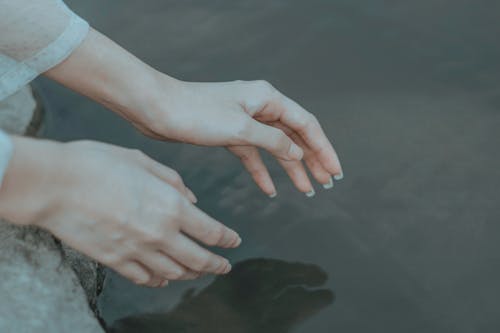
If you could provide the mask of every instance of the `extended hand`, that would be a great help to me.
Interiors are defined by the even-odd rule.
[[[159,74],[158,87],[166,87],[148,112],[151,122],[135,122],[136,126],[145,133],[157,139],[168,139],[200,145],[217,146],[225,146],[239,158],[262,190],[270,196],[275,194],[276,190],[268,171],[261,159],[257,147],[265,149],[275,156],[299,190],[309,195],[315,194],[303,165],[300,160],[303,159],[316,180],[327,188],[333,187],[332,174],[337,179],[342,179],[342,171],[337,155],[315,116],[304,109],[298,104],[282,94],[266,81],[240,81],[216,83],[202,83],[180,82],[172,83],[172,78]]]
[[[71,88],[90,97],[125,117],[143,132],[157,139],[182,141],[200,145],[224,146],[238,156],[262,190],[272,197],[277,192],[256,147],[264,148],[275,156],[288,173],[298,189],[310,196],[315,193],[301,161],[302,157],[316,180],[327,188],[333,187],[331,176],[341,180],[342,171],[337,155],[316,118],[295,102],[280,93],[265,81],[210,83],[189,83],[176,80],[153,69],[95,30],[91,30],[84,42],[68,59],[44,74]]]

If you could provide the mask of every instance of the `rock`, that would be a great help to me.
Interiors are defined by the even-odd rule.
[[[63,253],[65,261],[74,271],[79,280],[79,281],[85,292],[89,304],[93,312],[97,314],[97,298],[101,292],[104,280],[104,270],[98,263],[64,244],[62,244]]]
[[[5,99],[0,101],[0,128],[9,133],[14,134],[24,134],[28,128],[34,115],[37,104],[29,86],[27,86]]]
[[[102,283],[102,274],[97,264],[79,253],[63,245],[47,232],[33,227],[20,227],[0,220],[0,332],[99,332],[104,332],[92,310]],[[12,134],[35,133],[40,124],[42,110],[35,100],[29,87],[25,87],[15,94],[0,102],[0,127]]]
[[[95,316],[89,307],[85,293],[75,273],[62,255],[61,248],[50,234],[38,229],[29,227],[18,227],[2,221],[0,225],[0,296],[0,332],[103,332]]]

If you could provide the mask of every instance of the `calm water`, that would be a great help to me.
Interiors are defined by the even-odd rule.
[[[500,139],[500,1],[472,0],[371,1],[351,0],[162,1],[75,1],[67,2],[93,25],[151,64],[181,79],[204,81],[265,78],[317,115],[341,156],[346,177],[329,192],[317,187],[317,196],[311,200],[294,190],[284,173],[273,161],[268,161],[280,195],[273,201],[260,193],[236,159],[222,149],[152,142],[134,131],[127,123],[95,104],[45,80],[38,81],[49,108],[44,135],[61,140],[89,138],[142,149],[151,156],[178,170],[199,198],[199,207],[239,231],[244,240],[240,249],[222,252],[235,264],[234,272],[224,277],[207,277],[191,282],[175,282],[161,290],[137,287],[114,275],[108,277],[100,302],[101,313],[113,332],[496,332],[500,331],[500,159],[498,150]]]

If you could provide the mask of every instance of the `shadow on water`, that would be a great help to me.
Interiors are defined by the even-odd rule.
[[[172,310],[166,313],[145,314],[127,317],[116,321],[108,331],[115,333],[138,332],[202,332],[207,333],[216,332],[220,333],[229,332],[289,332],[291,328],[334,302],[334,293],[328,289],[317,289],[326,283],[328,276],[319,266],[307,264],[286,262],[281,260],[260,258],[246,260],[235,264],[231,273],[224,276],[219,276],[208,286],[197,293],[192,289],[188,290],[178,305]]]

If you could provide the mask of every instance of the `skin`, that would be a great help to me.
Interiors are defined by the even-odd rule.
[[[208,251],[192,240],[196,240],[207,245],[228,248],[236,247],[242,242],[237,233],[205,214],[192,203],[197,200],[175,171],[149,158],[138,151],[90,141],[73,142],[65,144],[41,140],[13,137],[14,153],[6,173],[0,192],[0,212],[3,218],[20,225],[33,225],[46,229],[76,249],[113,269],[136,283],[158,287],[170,280],[197,278],[202,273],[223,274],[229,272],[231,266],[227,260]]]
[[[8,167],[0,193],[0,217],[21,225],[34,225],[47,229],[69,245],[117,271],[134,282],[151,286],[164,286],[170,280],[195,278],[204,273],[225,274],[232,268],[227,260],[208,251],[193,240],[212,246],[237,247],[242,239],[233,231],[194,207],[195,198],[176,172],[148,158],[142,153],[95,142],[58,143],[13,137],[14,155]],[[316,118],[297,103],[282,94],[266,81],[239,81],[215,83],[184,82],[173,78],[150,67],[97,31],[91,29],[86,39],[67,59],[44,74],[48,77],[104,105],[125,118],[146,135],[161,140],[170,140],[206,146],[224,146],[239,158],[263,192],[273,198],[277,191],[257,149],[261,148],[272,154],[284,168],[299,191],[309,196],[314,195],[314,189],[307,175],[303,161],[315,179],[327,189],[333,186],[332,176],[338,180],[343,174],[337,155]]]
[[[147,135],[160,140],[170,140],[208,146],[225,146],[240,159],[259,187],[268,195],[275,196],[276,190],[268,171],[261,159],[258,148],[263,148],[276,157],[299,190],[304,193],[313,194],[313,187],[306,173],[303,160],[316,180],[327,188],[333,184],[331,176],[341,179],[343,174],[338,157],[315,116],[281,93],[265,81],[239,81],[216,83],[206,83],[186,82],[175,79],[148,66],[106,37],[92,29],[85,41],[68,59],[46,73],[47,76],[97,101],[131,121],[138,129]]]

